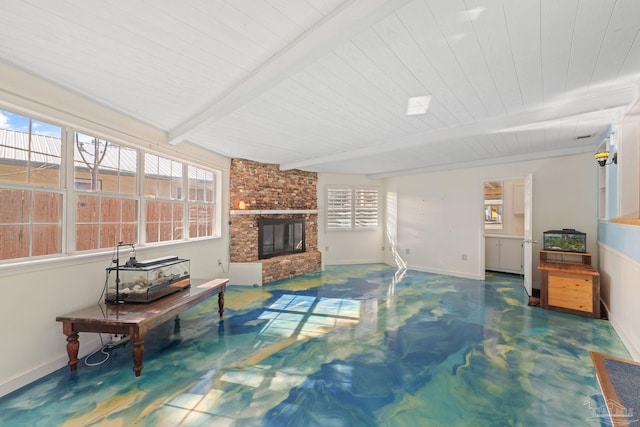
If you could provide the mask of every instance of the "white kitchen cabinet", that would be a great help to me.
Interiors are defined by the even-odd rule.
[[[522,246],[523,236],[511,236],[485,235],[485,268],[488,270],[512,273],[519,274],[523,274],[523,250]]]

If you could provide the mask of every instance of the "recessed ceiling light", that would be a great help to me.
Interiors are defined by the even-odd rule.
[[[406,115],[413,115],[424,114],[427,112],[431,99],[431,95],[425,96],[412,97],[408,99],[408,103]]]

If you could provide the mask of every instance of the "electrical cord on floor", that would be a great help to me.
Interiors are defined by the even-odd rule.
[[[106,344],[103,343],[102,335],[99,334],[101,345],[99,349],[86,356],[84,362],[86,366],[96,366],[100,365],[104,363],[109,359],[111,354],[106,350],[111,350],[117,347],[123,346],[130,340],[128,336],[121,335],[119,340],[116,341],[115,339]],[[89,362],[89,359],[98,353],[102,353],[105,357],[103,359],[97,362]]]
[[[104,350],[107,348],[103,346],[102,347],[94,352],[86,356],[84,362],[86,366],[91,367],[100,365],[104,363],[110,358],[110,353]],[[106,356],[101,360],[97,362],[93,363],[89,362],[89,359],[94,355],[98,353],[99,352],[100,352]]]
[[[101,345],[99,349],[91,353],[85,357],[84,361],[85,365],[91,367],[100,365],[104,363],[110,358],[110,354],[104,350],[108,347],[105,346],[101,336],[99,333],[100,342],[101,340]],[[93,356],[98,353],[99,352],[103,353],[106,357],[99,361],[94,363],[89,362],[89,359]]]

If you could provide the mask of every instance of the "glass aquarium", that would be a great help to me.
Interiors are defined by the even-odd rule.
[[[176,256],[171,256],[144,261],[138,261],[128,262],[124,265],[107,268],[107,288],[105,298],[106,303],[125,302],[136,302],[143,303],[155,300],[190,286],[190,261],[186,259],[181,259]]]
[[[561,230],[550,230],[543,233],[544,250],[582,253],[586,253],[586,233],[581,232],[574,229],[563,229]]]

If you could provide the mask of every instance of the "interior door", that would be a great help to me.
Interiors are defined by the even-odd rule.
[[[523,260],[524,286],[528,295],[532,296],[532,272],[533,250],[532,246],[534,242],[532,235],[532,199],[533,185],[532,174],[528,174],[524,180],[524,229],[523,252],[524,259]]]

